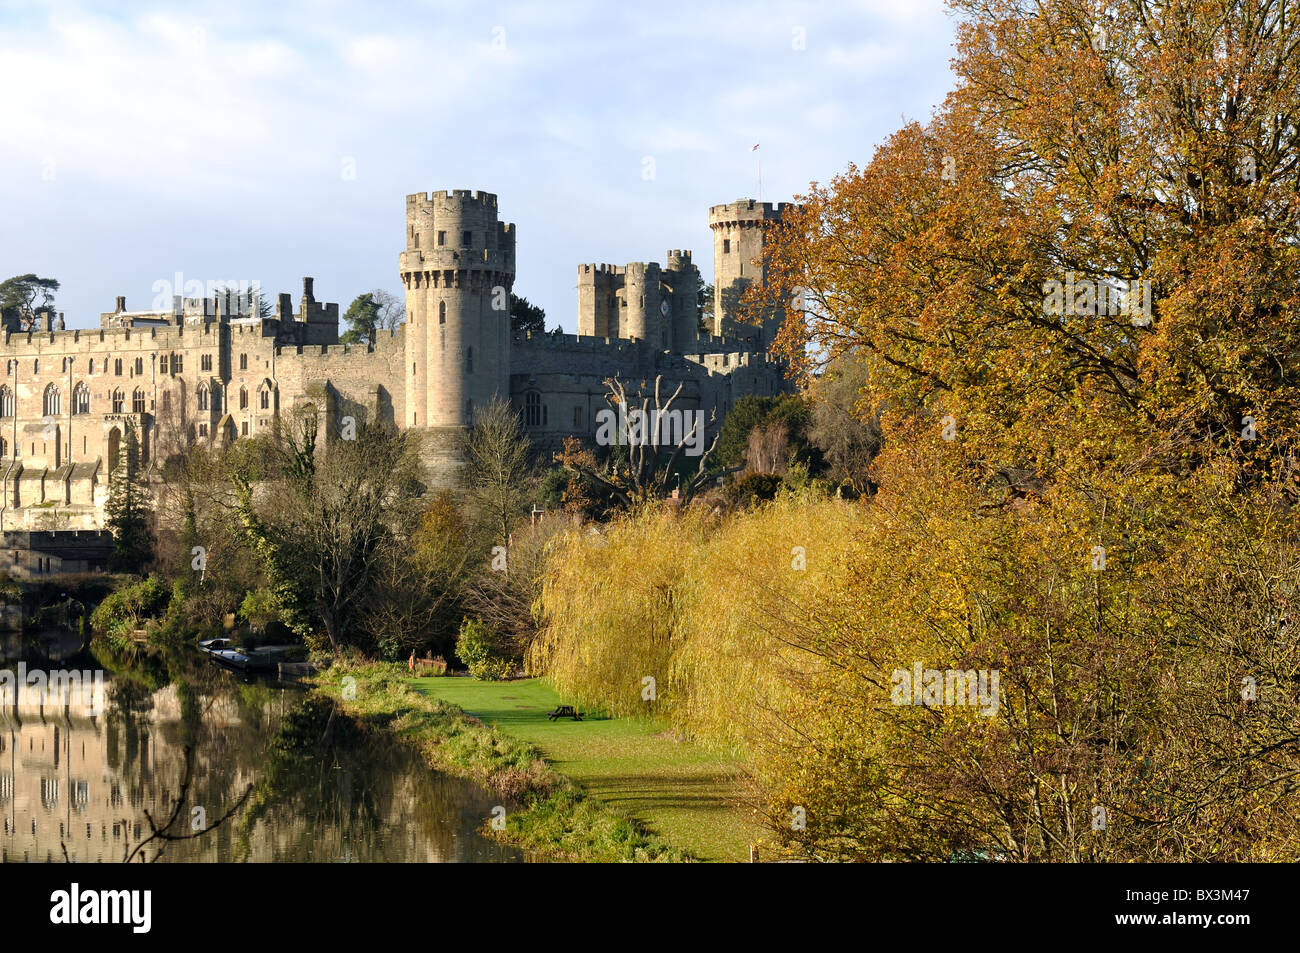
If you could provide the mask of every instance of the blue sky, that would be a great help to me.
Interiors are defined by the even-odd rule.
[[[755,142],[762,142],[763,200],[779,202],[871,156],[876,145],[907,119],[927,119],[951,86],[953,20],[938,1],[901,0],[848,3],[269,3],[235,0],[181,5],[0,2],[0,215],[0,278],[33,271],[62,281],[57,303],[71,327],[92,327],[120,294],[134,310],[150,306],[159,280],[245,280],[298,297],[304,274],[316,277],[316,297],[341,303],[374,286],[400,292],[396,261],[404,240],[404,195],[454,187],[497,192],[502,215],[519,228],[516,291],[546,308],[549,325],[575,330],[575,269],[581,262],[661,261],[668,248],[690,248],[707,278],[713,269],[707,207],[756,193]]]

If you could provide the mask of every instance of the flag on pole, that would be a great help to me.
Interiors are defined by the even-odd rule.
[[[751,151],[755,151],[759,149],[761,143],[757,143],[752,147]]]

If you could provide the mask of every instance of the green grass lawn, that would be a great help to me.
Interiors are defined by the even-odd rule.
[[[749,844],[760,836],[747,811],[735,805],[738,794],[733,779],[734,761],[700,746],[676,741],[655,724],[646,720],[585,715],[580,723],[568,718],[549,721],[545,715],[563,700],[541,679],[502,683],[481,682],[467,677],[426,677],[412,680],[417,689],[456,705],[503,732],[538,746],[553,766],[598,799],[644,823],[670,843],[708,861],[747,861]]]

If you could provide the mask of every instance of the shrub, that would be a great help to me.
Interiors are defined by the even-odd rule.
[[[462,623],[457,641],[456,653],[474,677],[486,681],[497,681],[510,678],[517,670],[517,661],[501,654],[492,631],[479,620],[467,617]]]
[[[156,618],[164,614],[171,600],[171,587],[157,575],[152,575],[144,579],[121,588],[110,594],[90,615],[91,626],[95,633],[101,635],[122,635],[134,629],[143,627],[144,621]]]
[[[741,506],[748,506],[758,502],[771,501],[776,495],[782,484],[782,479],[779,475],[767,473],[755,473],[744,477],[728,485],[724,492],[729,502]]]

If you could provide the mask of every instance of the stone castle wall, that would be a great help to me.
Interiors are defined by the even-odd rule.
[[[279,419],[309,405],[316,410],[322,447],[345,417],[418,430],[434,483],[458,480],[457,439],[475,412],[496,394],[508,394],[541,452],[550,453],[570,434],[591,443],[610,377],[650,390],[659,375],[664,398],[683,385],[675,406],[721,417],[745,394],[775,394],[786,388],[781,370],[749,336],[736,334],[723,309],[712,334],[699,334],[697,276],[688,251],[670,250],[664,263],[579,267],[579,334],[511,334],[507,304],[515,273],[515,228],[498,220],[497,197],[491,193],[455,190],[408,195],[400,273],[406,292],[407,322],[394,331],[381,331],[371,347],[338,344],[339,305],[315,300],[313,279],[305,278],[297,310],[287,294],[277,296],[273,318],[256,317],[251,302],[177,298],[164,310],[128,311],[123,297],[94,330],[44,330],[0,333],[0,529],[92,529],[102,525],[103,506],[129,427],[137,431],[146,471],[158,478],[161,460],[193,443],[215,445],[275,432]],[[714,284],[754,279],[742,257],[761,251],[762,226],[779,218],[785,206],[741,202],[709,210],[716,244],[734,234],[738,250],[719,255]]]

